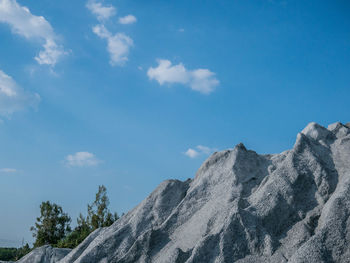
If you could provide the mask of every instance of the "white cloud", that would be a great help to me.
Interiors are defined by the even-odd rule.
[[[10,174],[18,172],[17,171],[17,169],[11,168],[1,168],[0,171],[0,173],[10,173]]]
[[[18,111],[23,110],[28,107],[36,107],[40,100],[40,96],[35,93],[33,94],[25,91],[17,85],[17,84],[12,78],[2,71],[0,69],[0,115],[7,117],[10,117],[13,113]]]
[[[154,68],[150,67],[147,73],[147,74],[150,79],[155,79],[160,83],[158,84],[162,85],[166,83],[175,83],[186,84],[190,82],[190,75],[183,65],[182,63],[172,66],[171,62],[168,60],[158,60],[158,67]]]
[[[43,49],[35,58],[39,64],[45,64],[53,66],[56,64],[60,57],[68,53],[64,51],[63,46],[56,44],[57,38],[52,27],[48,21],[42,16],[37,16],[33,15],[27,7],[19,5],[15,0],[0,0],[0,22],[8,24],[11,28],[14,33],[22,36],[28,39],[40,39],[43,43]]]
[[[123,33],[119,33],[113,34],[105,27],[104,22],[108,19],[116,14],[116,9],[112,6],[105,6],[101,3],[96,0],[88,0],[86,6],[96,17],[100,23],[92,28],[92,31],[98,36],[103,39],[107,39],[107,49],[110,55],[110,64],[113,66],[119,65],[120,66],[124,65],[128,58],[129,50],[133,45],[133,41],[130,37]],[[136,17],[132,15],[127,15],[127,16],[119,18],[119,23],[124,24],[131,24],[137,21]]]
[[[177,30],[182,33],[183,32],[186,30],[184,28],[181,28]]]
[[[193,90],[201,92],[199,93],[207,94],[211,93],[215,88],[215,87],[219,85],[219,81],[215,77],[215,73],[214,73],[207,69],[203,69],[187,70],[182,63],[176,65],[172,65],[171,61],[167,60],[158,60],[158,66],[154,68],[153,67],[149,68],[147,74],[150,79],[155,79],[160,85],[167,84],[165,83],[171,84],[175,83],[189,86]]]
[[[215,87],[219,85],[219,81],[215,78],[215,73],[214,73],[207,69],[198,69],[191,72],[192,78],[190,85],[193,90],[198,91],[202,93],[207,94],[211,93],[214,89]]]
[[[105,26],[100,24],[93,27],[93,32],[98,36],[103,39],[107,39],[107,49],[110,55],[110,64],[113,66],[117,65],[122,66],[128,59],[128,55],[130,47],[133,46],[133,41],[131,38],[126,35],[122,33],[118,33],[114,35],[113,35],[104,27]]]
[[[137,20],[135,16],[131,15],[126,15],[128,16],[120,17],[119,19],[119,23],[122,24],[132,24],[136,22],[137,22]]]
[[[208,155],[215,151],[216,151],[216,149],[201,145],[199,145],[194,148],[196,149],[190,148],[184,153],[184,154],[190,158],[195,158],[199,156],[200,155]]]
[[[62,46],[58,46],[54,40],[48,39],[44,45],[44,50],[40,51],[38,56],[35,57],[35,60],[40,64],[52,65],[54,66],[60,58],[62,55],[67,54],[67,52],[63,50]]]
[[[86,7],[96,16],[99,21],[104,21],[108,19],[116,14],[116,10],[115,7],[111,6],[103,6],[102,3],[97,2],[93,0],[91,0],[87,2]]]
[[[89,166],[94,166],[98,165],[101,161],[97,159],[95,155],[93,153],[85,152],[75,152],[77,153],[66,156],[65,161],[65,163],[69,166],[76,166],[80,167]]]
[[[198,156],[199,154],[199,152],[191,148],[190,148],[185,152],[185,156],[186,155],[191,158],[194,158]]]

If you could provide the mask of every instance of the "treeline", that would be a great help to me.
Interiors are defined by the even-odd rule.
[[[36,220],[35,225],[30,228],[33,233],[34,241],[33,248],[39,247],[43,245],[49,245],[60,248],[74,248],[80,244],[90,233],[100,227],[106,227],[111,225],[119,218],[117,213],[111,213],[108,207],[109,205],[109,200],[106,187],[102,185],[98,189],[93,203],[87,205],[87,214],[85,218],[81,212],[77,220],[77,225],[72,230],[71,225],[71,219],[69,215],[63,211],[62,207],[49,201],[42,202],[40,206],[40,215]],[[32,250],[27,243],[26,245],[20,248],[0,248],[0,260],[17,260]]]
[[[0,260],[7,261],[16,261],[31,251],[31,250],[28,244],[27,244],[19,248],[0,248]]]
[[[48,201],[44,202],[40,206],[40,217],[36,218],[35,226],[31,227],[31,231],[33,231],[33,237],[35,238],[34,247],[38,247],[48,244],[55,247],[66,248],[74,248],[78,245],[92,232],[97,228],[109,226],[119,219],[117,213],[112,214],[109,210],[109,199],[107,195],[106,187],[102,185],[98,189],[94,202],[87,205],[87,215],[85,218],[81,213],[77,219],[77,226],[73,229],[70,228],[71,218],[63,210],[61,206]]]

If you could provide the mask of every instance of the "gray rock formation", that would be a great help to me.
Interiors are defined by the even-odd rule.
[[[220,262],[350,262],[350,126],[339,123],[331,125],[327,129],[315,123],[311,123],[298,135],[294,148],[281,154],[261,155],[246,149],[241,143],[233,149],[215,153],[200,167],[194,179],[183,182],[175,180],[165,181],[144,201],[110,227],[95,231],[77,248],[59,262],[63,263],[116,262],[122,263],[141,262],[169,263]]]
[[[109,227],[96,230],[81,244],[58,263],[133,263],[230,263],[289,262],[293,263],[312,262],[318,263],[337,262],[350,262],[350,124],[334,123],[327,128],[311,122],[298,136],[293,149],[278,154],[260,155],[253,151],[246,149],[242,143],[233,149],[215,153],[203,163],[193,180],[182,181],[170,180],[161,183],[147,198],[131,211]]]

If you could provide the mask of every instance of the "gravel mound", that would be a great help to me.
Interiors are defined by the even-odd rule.
[[[194,179],[185,181],[169,180],[162,183],[140,204],[109,227],[96,230],[81,244],[58,262],[63,263],[198,263],[232,263],[289,262],[293,263],[310,262],[320,263],[337,262],[350,262],[350,124],[335,123],[326,128],[311,122],[297,137],[294,147],[290,150],[278,154],[260,155],[253,151],[247,150],[242,143],[232,149],[215,153],[202,164]],[[22,261],[26,262],[56,262],[54,261]]]

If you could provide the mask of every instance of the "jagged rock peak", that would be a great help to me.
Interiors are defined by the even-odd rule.
[[[349,123],[345,125],[339,122],[337,122],[328,126],[328,130],[329,130],[338,138],[345,137],[348,133],[349,135],[350,129],[350,123]]]
[[[240,143],[236,145],[235,148],[246,151],[247,150],[244,144],[242,143]]]
[[[333,133],[329,130],[322,126],[314,122],[313,122],[311,123],[310,123],[305,127],[301,133],[312,139],[317,140],[325,140],[329,139],[333,137]]]

